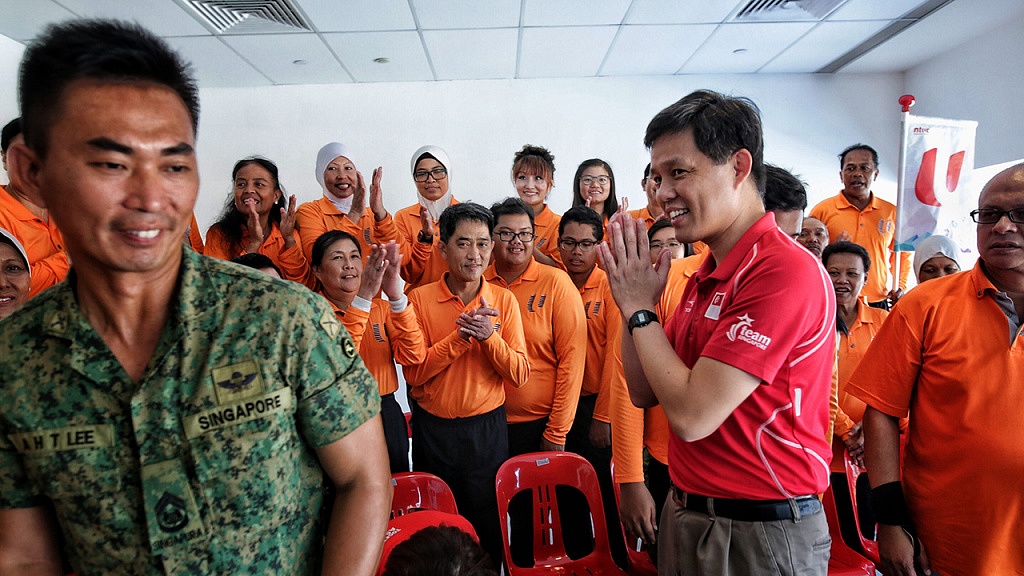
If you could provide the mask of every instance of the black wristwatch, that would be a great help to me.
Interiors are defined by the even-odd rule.
[[[417,241],[424,244],[432,244],[433,240],[433,235],[429,235],[425,234],[421,229],[417,234]]]
[[[627,325],[630,334],[632,335],[634,329],[637,328],[643,327],[655,322],[660,322],[655,312],[648,310],[639,310],[632,315],[629,319]]]

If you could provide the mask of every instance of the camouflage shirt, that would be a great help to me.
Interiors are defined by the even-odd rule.
[[[38,506],[52,499],[66,542],[66,553],[78,574],[309,574],[318,570],[320,562],[319,520],[323,476],[314,449],[340,439],[379,411],[379,396],[348,335],[323,299],[305,288],[184,250],[176,302],[142,378],[136,385],[80,311],[73,292],[75,276],[35,298],[0,326],[0,509]]]

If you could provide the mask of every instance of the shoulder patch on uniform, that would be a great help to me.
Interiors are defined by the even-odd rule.
[[[330,337],[331,339],[335,339],[340,331],[341,324],[336,315],[332,310],[325,311],[320,320],[320,325]]]
[[[356,354],[356,349],[353,342],[351,338],[346,336],[343,340],[342,345],[342,350],[346,357],[350,359],[354,358]]]
[[[218,405],[222,405],[239,400],[261,395],[264,391],[264,385],[258,365],[255,360],[246,360],[242,362],[218,368],[212,369],[212,376]]]

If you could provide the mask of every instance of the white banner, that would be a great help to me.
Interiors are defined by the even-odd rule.
[[[897,251],[912,251],[920,241],[932,235],[950,236],[962,247],[974,246],[975,240],[975,228],[968,213],[976,207],[976,197],[972,190],[971,179],[974,163],[974,147],[977,122],[913,116],[908,115],[904,153],[905,163],[904,188],[899,195],[897,217],[899,224],[895,241]]]

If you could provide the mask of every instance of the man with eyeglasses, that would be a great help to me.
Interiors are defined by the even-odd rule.
[[[1024,337],[1020,326],[1024,311],[1024,163],[997,174],[982,190],[977,209],[970,214],[977,224],[978,260],[973,270],[925,282],[907,294],[892,311],[848,384],[848,391],[869,404],[864,419],[866,462],[873,488],[872,498],[879,525],[878,538],[882,572],[891,576],[915,575],[915,567],[943,574],[1024,574],[1024,521],[1024,443],[1019,439],[1024,423]],[[909,431],[901,466],[899,418],[909,414]]]
[[[871,306],[887,309],[903,295],[911,267],[911,252],[901,252],[899,288],[891,291],[892,278],[895,272],[896,260],[894,241],[896,208],[893,204],[879,198],[872,191],[872,186],[878,176],[878,153],[870,146],[858,143],[846,148],[839,156],[841,167],[840,174],[844,187],[840,194],[819,203],[811,210],[810,216],[819,219],[828,227],[829,235],[834,241],[849,240],[868,249],[871,261],[880,264],[872,267],[862,293]]]

